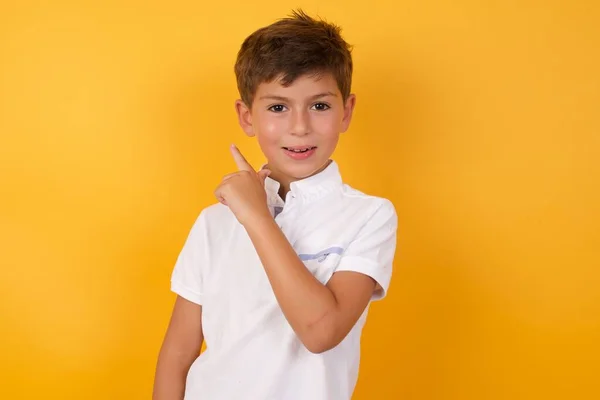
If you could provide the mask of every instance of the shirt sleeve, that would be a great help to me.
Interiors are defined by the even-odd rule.
[[[185,299],[197,304],[202,305],[203,301],[203,269],[205,269],[207,264],[206,256],[207,252],[206,222],[204,213],[201,213],[196,220],[189,233],[182,249],[176,261],[171,277],[171,290]]]
[[[391,279],[393,262],[396,249],[397,227],[397,215],[393,204],[388,200],[384,200],[360,230],[357,236],[350,244],[343,254],[336,271],[352,271],[365,274],[373,278],[379,286],[372,296],[372,300],[379,300],[386,296]]]

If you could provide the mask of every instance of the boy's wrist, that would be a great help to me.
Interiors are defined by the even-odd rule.
[[[241,223],[246,229],[251,228],[261,227],[265,225],[274,221],[273,217],[270,213],[268,208],[265,207],[264,211],[254,213]]]
[[[249,218],[245,221],[242,224],[247,231],[251,231],[261,230],[270,226],[271,225],[275,224],[273,216],[272,216],[269,211],[267,207],[264,212],[255,213]]]

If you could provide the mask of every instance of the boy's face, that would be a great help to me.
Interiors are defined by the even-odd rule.
[[[323,74],[319,76],[304,75],[298,78],[288,87],[281,86],[278,79],[260,84],[255,94],[253,103],[250,109],[239,99],[236,104],[240,125],[249,136],[256,136],[262,151],[267,159],[272,178],[284,183],[309,177],[325,168],[338,143],[339,135],[348,129],[355,103],[355,96],[351,95],[344,103],[335,78],[330,74]]]

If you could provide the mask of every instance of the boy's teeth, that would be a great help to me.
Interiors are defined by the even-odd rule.
[[[306,147],[308,148],[298,149],[294,149],[286,148],[286,150],[294,152],[299,153],[305,152],[311,149],[313,147]]]

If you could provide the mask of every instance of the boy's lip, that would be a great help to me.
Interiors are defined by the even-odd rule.
[[[302,150],[307,149],[312,150],[310,149],[314,149],[318,146],[308,145],[304,145],[306,146],[284,146],[281,148],[288,150]]]
[[[292,147],[283,147],[284,153],[285,154],[292,159],[297,161],[301,161],[306,160],[310,158],[315,154],[316,150],[316,146],[296,146]]]

